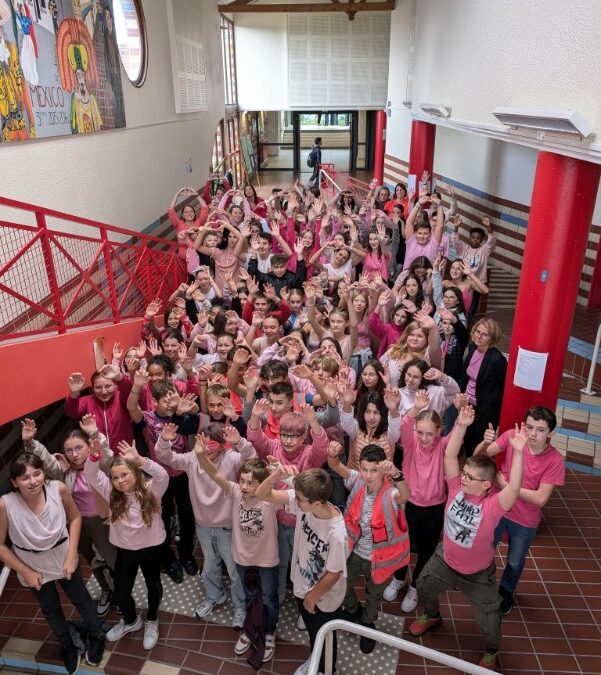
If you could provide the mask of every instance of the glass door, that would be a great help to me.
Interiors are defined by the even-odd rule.
[[[321,137],[322,163],[330,167],[337,172],[347,173],[354,169],[353,154],[353,113],[344,111],[324,111],[316,112],[309,111],[293,113],[298,121],[297,143],[296,148],[298,170],[300,174],[301,182],[306,182],[314,170],[307,165],[307,160],[317,137]]]

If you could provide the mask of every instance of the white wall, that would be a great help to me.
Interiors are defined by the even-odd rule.
[[[122,77],[127,128],[101,132],[84,136],[61,137],[25,143],[0,145],[0,159],[4,167],[0,195],[135,229],[142,229],[165,212],[174,192],[183,185],[200,185],[206,178],[211,157],[215,129],[223,114],[224,102],[219,23],[216,2],[188,2],[203,13],[208,63],[208,112],[178,115],[175,111],[165,2],[142,0],[147,25],[149,57],[146,83],[140,88],[133,88],[122,68]],[[193,174],[186,173],[186,162],[192,160]]]
[[[234,15],[237,71],[237,79],[239,106],[243,110],[283,110],[287,109],[286,32],[287,16],[284,12],[271,14],[265,13],[239,13]]]

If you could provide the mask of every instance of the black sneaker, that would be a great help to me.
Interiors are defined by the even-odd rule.
[[[199,569],[197,564],[194,558],[191,558],[186,560],[180,561],[187,575],[194,576],[198,573]]]
[[[501,597],[501,603],[500,607],[502,615],[505,616],[509,614],[516,603],[515,596],[511,592],[507,590],[502,587],[499,587],[499,594]]]
[[[179,584],[183,583],[183,567],[178,561],[174,560],[164,567],[164,570],[174,583]]]
[[[368,637],[362,636],[359,643],[360,649],[362,653],[367,654],[372,653],[376,645],[376,641]],[[370,628],[375,629],[375,624],[371,623],[362,623],[363,626]]]
[[[78,669],[80,664],[81,656],[80,651],[73,645],[69,647],[61,650],[61,657],[63,660],[65,668],[69,674],[75,673]]]
[[[91,666],[97,667],[101,662],[103,657],[105,646],[106,638],[104,633],[90,633],[88,637],[88,641],[86,653],[86,662]]]
[[[362,617],[363,611],[362,604],[358,603],[357,609],[352,613],[344,609],[344,619],[353,623],[360,623]]]

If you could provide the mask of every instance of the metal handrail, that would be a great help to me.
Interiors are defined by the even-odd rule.
[[[318,185],[321,185],[321,181],[323,177],[324,177],[333,184],[333,186],[339,191],[337,192],[342,192],[342,189],[334,180],[328,173],[321,169],[320,168],[319,175],[319,180]]]
[[[592,389],[592,385],[595,371],[597,363],[597,359],[601,343],[601,323],[600,323],[597,330],[593,353],[587,381],[587,385],[586,388],[579,389],[582,393],[593,396],[595,393]]]
[[[2,594],[11,571],[11,569],[8,565],[4,565],[0,574],[0,598]]]
[[[437,651],[409,641],[360,625],[343,620],[337,619],[323,625],[317,634],[313,648],[309,668],[307,675],[317,675],[319,670],[319,663],[325,642],[325,675],[333,675],[333,631],[342,630],[358,635],[363,636],[397,649],[419,656],[472,675],[490,675],[491,670],[455,657]]]

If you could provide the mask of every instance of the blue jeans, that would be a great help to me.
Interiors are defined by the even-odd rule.
[[[279,615],[278,582],[278,566],[272,567],[254,567],[258,571],[260,579],[261,595],[265,611],[265,634],[275,634]],[[247,588],[245,581],[246,572],[253,567],[240,565],[236,563],[237,570],[245,592],[246,598],[246,605],[247,611],[254,598]]]
[[[235,609],[245,611],[245,593],[232,554],[232,528],[215,527],[215,528],[196,525],[196,530],[203,554],[204,560],[201,578],[205,589],[205,596],[208,601],[215,603],[223,596],[222,572],[221,563],[225,563],[231,582],[231,597]]]
[[[282,599],[285,595],[288,572],[288,566],[290,561],[293,548],[295,527],[294,525],[290,526],[278,522],[278,545],[280,562],[278,568],[278,597]]]
[[[523,569],[525,564],[525,559],[531,544],[537,532],[537,528],[526,527],[516,523],[504,517],[501,520],[494,533],[494,545],[496,546],[502,538],[503,534],[507,532],[509,545],[506,564],[500,583],[501,587],[508,592],[513,593],[518,584]]]

